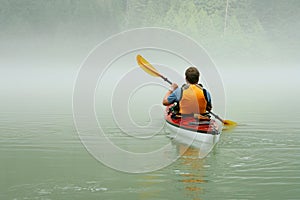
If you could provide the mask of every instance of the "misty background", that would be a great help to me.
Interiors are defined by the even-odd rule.
[[[199,0],[182,1],[178,0],[163,0],[159,1],[151,0],[92,0],[88,1],[78,0],[49,1],[43,0],[22,0],[2,0],[0,8],[0,33],[1,103],[1,111],[22,110],[33,112],[36,110],[60,110],[67,107],[71,112],[71,99],[73,86],[79,67],[92,49],[101,42],[112,35],[132,28],[153,27],[160,27],[175,30],[183,33],[195,40],[205,48],[219,70],[224,81],[225,88],[230,88],[227,92],[227,99],[235,99],[240,90],[229,87],[246,82],[261,83],[252,86],[260,91],[259,95],[263,94],[265,85],[272,85],[276,80],[271,83],[263,80],[271,77],[269,73],[276,70],[276,76],[285,83],[280,89],[289,88],[297,78],[295,72],[283,74],[291,68],[298,69],[300,56],[299,51],[300,44],[299,35],[300,25],[299,21],[300,1],[296,0]],[[262,74],[250,70],[254,69],[264,69]]]
[[[300,95],[299,85],[300,37],[300,0],[97,0],[0,0],[0,199],[122,199],[214,199],[299,199],[300,165],[299,149],[300,145],[300,111],[299,107]],[[72,106],[72,96],[76,78],[82,64],[92,50],[102,42],[113,35],[131,29],[145,27],[158,27],[171,29],[182,33],[196,41],[205,49],[215,64],[224,84],[226,99],[226,116],[215,106],[213,111],[226,119],[237,122],[238,126],[231,131],[222,133],[221,140],[206,160],[197,159],[197,152],[191,152],[168,167],[148,174],[133,174],[121,173],[97,162],[87,151],[81,142],[74,124]],[[136,66],[134,51],[114,61],[103,78],[104,87],[99,87],[95,96],[97,120],[108,138],[120,148],[134,152],[152,151],[161,147],[170,142],[164,129],[163,109],[151,109],[151,105],[160,104],[168,84],[145,73]],[[111,108],[120,103],[127,106],[134,122],[141,126],[149,124],[148,114],[151,114],[151,130],[137,132],[149,136],[154,131],[159,133],[148,139],[132,138],[131,132],[125,134],[116,123],[116,117],[120,109],[116,109],[116,115],[112,116]],[[160,58],[169,56],[172,69],[178,73],[177,77],[166,71],[165,75],[171,80],[180,80],[186,61],[156,49],[142,55],[151,62],[160,63]],[[124,95],[120,91],[131,92],[121,78],[132,70],[143,75],[132,75],[133,81],[156,81],[160,84],[147,85],[131,93],[130,101],[123,100]],[[109,95],[116,87],[110,83],[120,86],[114,102],[109,102]],[[176,156],[181,147],[174,144],[174,150],[167,151],[165,155]],[[110,148],[105,149],[99,152],[112,155]],[[214,106],[219,101],[212,92]],[[112,156],[113,161],[119,162],[125,160]],[[103,106],[109,111],[103,113]],[[213,81],[205,79],[209,85]]]

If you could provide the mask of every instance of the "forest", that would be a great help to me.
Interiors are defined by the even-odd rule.
[[[116,33],[133,28],[148,27],[159,27],[171,29],[184,33],[203,45],[213,56],[225,57],[229,56],[244,57],[251,59],[255,57],[261,59],[273,59],[274,55],[286,54],[288,59],[296,61],[299,57],[299,35],[300,25],[299,21],[300,5],[300,0],[188,0],[184,1],[178,0],[93,0],[86,1],[82,0],[38,0],[27,0],[21,1],[17,0],[1,1],[0,14],[0,22],[1,30],[0,37],[1,41],[18,39],[19,40],[37,37],[47,38],[59,43],[63,40],[79,39],[85,41],[100,41]]]

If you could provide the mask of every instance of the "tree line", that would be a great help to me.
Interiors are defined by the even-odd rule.
[[[0,9],[0,25],[2,28],[0,35],[2,38],[9,34],[17,37],[21,37],[27,34],[51,35],[71,34],[75,37],[97,37],[101,36],[105,38],[111,34],[132,28],[151,26],[170,28],[184,33],[190,36],[208,48],[221,49],[224,54],[224,49],[235,49],[235,53],[240,53],[243,51],[250,53],[260,49],[263,53],[276,48],[281,45],[290,45],[298,48],[299,44],[298,33],[294,31],[299,29],[300,0],[294,0],[188,0],[184,1],[178,0],[91,0],[87,1],[81,0],[64,0],[60,1],[56,0],[26,0],[22,1],[16,0],[8,0],[2,1]]]

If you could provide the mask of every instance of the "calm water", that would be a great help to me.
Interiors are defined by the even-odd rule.
[[[48,102],[49,109],[13,109],[0,113],[0,199],[129,199],[194,199],[299,199],[300,195],[300,133],[300,112],[297,103],[299,99],[297,93],[290,93],[298,84],[289,79],[277,90],[267,84],[260,88],[252,84],[239,80],[243,85],[237,87],[235,82],[228,78],[225,72],[224,83],[228,91],[228,106],[227,111],[229,119],[239,122],[238,127],[231,131],[223,132],[219,143],[206,159],[201,160],[197,159],[197,150],[191,148],[179,159],[169,166],[154,172],[139,174],[130,174],[117,171],[105,166],[93,158],[85,149],[78,137],[73,121],[70,105],[63,109],[50,109],[52,105],[60,103],[55,101]],[[140,148],[140,143],[121,134],[116,134],[117,129],[111,127],[104,130],[108,133],[115,133],[111,137],[119,139],[132,148]],[[162,134],[158,134],[156,142],[164,144],[169,139]],[[241,92],[243,86],[260,97],[248,99],[249,92]],[[280,96],[289,93],[293,99],[286,104],[285,99]],[[181,147],[175,144],[174,153],[180,152]],[[264,98],[260,98],[263,93],[267,93]],[[16,105],[6,104],[14,108]],[[295,73],[289,74],[296,77]],[[284,92],[282,88],[288,88]],[[277,96],[279,90],[281,95]]]

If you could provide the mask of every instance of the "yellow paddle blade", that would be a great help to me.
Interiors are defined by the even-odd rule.
[[[237,126],[237,123],[229,120],[223,120],[223,122],[224,126],[222,130],[225,131],[229,131]]]
[[[161,76],[157,70],[146,60],[140,55],[137,55],[137,61],[140,67],[147,73],[152,76],[158,77],[162,77]]]
[[[229,120],[225,120],[223,121],[224,125],[229,126],[237,126],[237,123],[233,121]]]
[[[237,126],[237,123],[229,120],[223,120],[223,123],[224,125],[222,129],[224,131],[229,131],[233,129]]]

